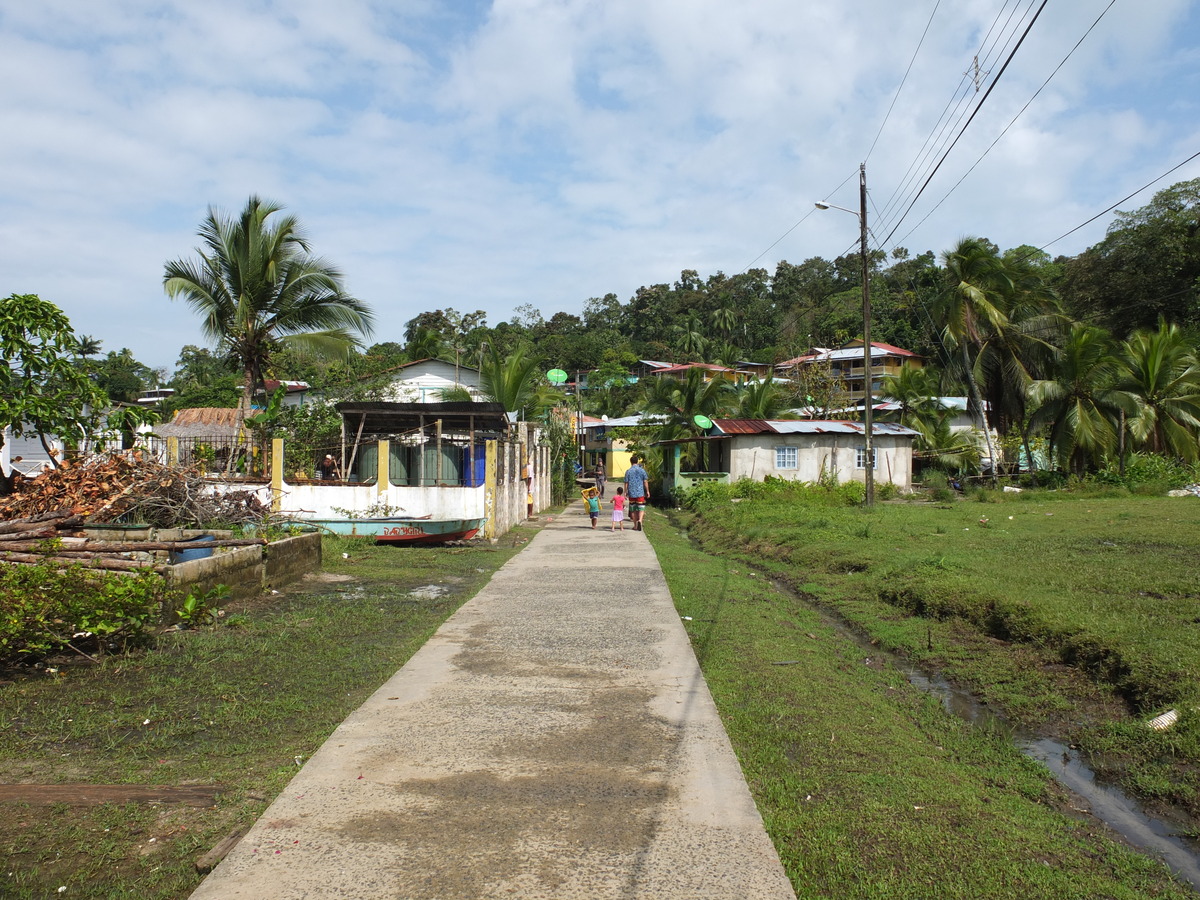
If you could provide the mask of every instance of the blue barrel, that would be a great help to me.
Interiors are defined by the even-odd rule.
[[[213,556],[213,548],[209,546],[197,546],[193,548],[171,551],[170,556],[170,564],[177,564]],[[187,543],[196,545],[211,544],[214,539],[214,535],[202,535],[187,539]]]

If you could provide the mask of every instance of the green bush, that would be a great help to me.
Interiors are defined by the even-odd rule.
[[[1200,481],[1200,467],[1155,454],[1135,453],[1126,458],[1123,476],[1118,461],[1110,460],[1103,469],[1094,475],[1091,480],[1099,484],[1124,487],[1137,494],[1163,494],[1170,490]]]
[[[100,652],[123,647],[144,637],[148,629],[159,620],[165,593],[165,579],[148,569],[134,573],[109,573],[76,566],[60,569],[48,561],[34,565],[9,565],[0,567],[0,659],[40,658],[70,646]]]
[[[729,485],[713,482],[703,482],[679,493],[678,502],[686,508],[699,512],[726,505],[735,500],[782,499],[800,506],[850,506],[861,504],[865,497],[865,486],[861,482],[851,481],[838,483],[830,479],[818,484],[807,483],[767,476],[762,482],[743,478]]]

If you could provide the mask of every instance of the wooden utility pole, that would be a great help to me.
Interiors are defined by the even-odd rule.
[[[869,284],[869,264],[866,175],[864,162],[860,167],[860,244],[863,318],[864,374],[864,413],[863,417],[865,441],[865,505],[870,506],[874,504],[874,452],[872,428],[873,421],[872,352],[870,323],[871,315]]]

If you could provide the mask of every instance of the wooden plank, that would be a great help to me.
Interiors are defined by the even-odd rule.
[[[247,825],[235,830],[224,838],[209,851],[195,860],[194,865],[199,874],[208,874],[240,841],[251,827]]]
[[[215,805],[217,797],[227,789],[222,785],[144,785],[122,784],[113,785],[71,784],[39,785],[33,784],[0,784],[0,803],[16,803],[40,806],[63,804],[74,806],[91,806],[109,803],[168,803],[199,807],[209,807]]]

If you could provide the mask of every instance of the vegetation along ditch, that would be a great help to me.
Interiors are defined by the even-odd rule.
[[[141,644],[91,660],[69,652],[0,672],[0,897],[27,900],[55,897],[183,900],[202,879],[196,865],[224,840],[247,829],[338,724],[411,657],[436,629],[533,535],[533,528],[521,525],[492,546],[376,548],[370,539],[325,538],[325,572],[284,590],[247,601],[230,601],[192,628],[147,634]]]
[[[1188,564],[1196,549],[1189,529],[1196,512],[1190,500],[1049,493],[1010,495],[981,491],[973,502],[883,504],[872,510],[844,507],[835,492],[767,485],[714,489],[690,498],[689,508],[674,515],[706,551],[719,554],[725,567],[750,563],[763,581],[778,581],[848,623],[863,643],[851,644],[857,668],[893,670],[897,678],[926,671],[972,696],[975,709],[1002,715],[1006,724],[995,736],[1011,748],[1010,731],[1077,790],[1085,792],[1088,767],[1103,786],[1114,785],[1137,798],[1137,804],[1113,813],[1114,825],[1141,830],[1140,808],[1170,837],[1154,853],[1170,860],[1183,878],[1195,878],[1197,718],[1196,582]],[[778,670],[809,678],[808,657],[818,642],[796,635],[805,603],[781,599],[780,634],[793,634],[791,649],[775,649]],[[727,590],[715,591],[727,600],[687,623],[695,641],[716,642],[721,619],[746,603]],[[1165,732],[1148,728],[1146,721],[1172,708],[1179,717]],[[1092,790],[1092,807],[1098,813],[1120,797],[1102,787]],[[846,729],[865,726],[852,704],[843,710]],[[899,655],[906,664],[893,667],[882,651]],[[1075,800],[1058,804],[1070,816]],[[696,644],[703,664],[706,643]]]

